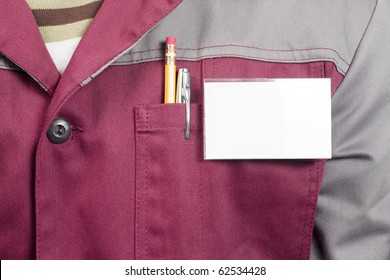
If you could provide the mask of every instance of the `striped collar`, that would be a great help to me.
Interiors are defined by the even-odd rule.
[[[104,0],[80,0],[54,1],[32,0],[26,0],[31,9],[45,43],[57,42],[82,37],[90,23],[98,11],[103,1]]]
[[[62,1],[32,0],[26,0],[31,9],[38,26],[43,39],[54,63],[61,74],[64,72],[79,42],[102,4],[103,0],[72,0]]]

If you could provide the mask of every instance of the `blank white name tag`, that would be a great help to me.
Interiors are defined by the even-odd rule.
[[[238,81],[234,80],[206,79],[204,85],[204,159],[210,160],[215,159],[308,159],[331,158],[331,88],[330,79],[262,79]]]

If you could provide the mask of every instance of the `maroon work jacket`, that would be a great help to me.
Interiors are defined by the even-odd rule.
[[[288,0],[276,5],[274,10],[259,1],[244,4],[239,1],[158,0],[136,1],[105,1],[81,41],[63,75],[59,74],[45,46],[28,5],[19,1],[0,1],[0,225],[0,258],[5,259],[303,259],[309,258],[317,200],[325,168],[325,160],[227,160],[207,161],[203,160],[203,79],[211,78],[332,78],[332,93],[336,91],[350,64],[352,56],[342,45],[340,32],[327,32],[320,19],[308,15],[318,10],[310,7],[308,11],[290,5]],[[191,73],[191,139],[184,140],[184,122],[185,108],[183,104],[163,104],[164,78],[164,41],[167,36],[177,36],[177,66],[188,68]],[[58,119],[68,122],[70,135],[63,143],[54,143],[48,137]],[[307,15],[308,22],[295,20]],[[356,46],[359,40],[351,40],[351,45]]]

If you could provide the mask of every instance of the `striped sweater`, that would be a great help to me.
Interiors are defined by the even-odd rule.
[[[103,0],[26,0],[31,9],[37,23],[40,32],[54,63],[62,75],[83,35],[102,4]]]

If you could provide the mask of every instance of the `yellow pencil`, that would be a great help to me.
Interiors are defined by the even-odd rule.
[[[176,38],[174,37],[167,37],[166,39],[165,58],[165,84],[164,99],[164,103],[175,103],[176,89]]]

